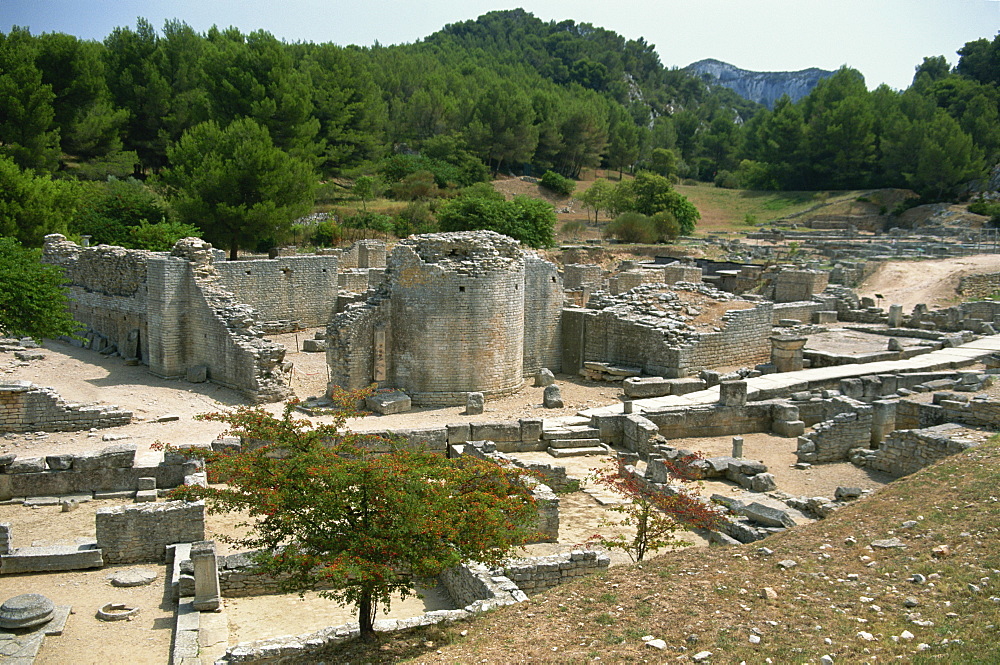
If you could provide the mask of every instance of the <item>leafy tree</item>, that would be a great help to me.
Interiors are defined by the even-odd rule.
[[[603,231],[604,237],[616,239],[619,243],[640,244],[650,244],[656,242],[656,235],[650,218],[646,215],[636,212],[624,212],[616,217]]]
[[[534,125],[534,111],[529,98],[522,90],[505,86],[499,81],[493,81],[480,95],[474,105],[471,119],[466,129],[468,143],[492,169],[497,174],[505,163],[509,167],[516,163],[529,161],[538,144],[538,130]]]
[[[689,235],[694,232],[696,223],[701,214],[688,199],[674,190],[669,181],[665,178],[647,171],[639,171],[633,180],[623,181],[616,186],[614,196],[614,208],[619,212],[635,211],[650,216],[663,212],[670,212],[678,224],[682,234]]]
[[[148,225],[158,225],[166,221],[167,210],[165,201],[144,183],[130,177],[124,180],[112,178],[105,183],[90,183],[91,193],[78,208],[70,224],[70,230],[76,234],[92,236],[94,244],[105,244],[148,249],[152,247],[136,247],[132,230],[144,222]],[[155,234],[160,230],[166,231],[165,226],[139,232],[141,234]],[[185,225],[186,229],[192,229],[195,233],[185,233],[174,240],[199,233],[196,227]],[[163,249],[170,249],[171,244]]]
[[[292,157],[274,145],[267,130],[249,118],[234,121],[224,129],[212,121],[200,124],[188,131],[167,151],[171,166],[163,172],[159,180],[166,188],[171,202],[181,221],[196,225],[204,231],[202,237],[214,244],[229,248],[231,261],[238,259],[238,249],[254,247],[262,240],[277,239],[288,232],[293,220],[310,211],[317,180],[308,162]]]
[[[509,202],[491,195],[483,196],[473,193],[467,193],[443,205],[437,215],[440,231],[465,231],[485,229],[506,235],[534,248],[548,247],[554,243],[555,212],[551,205],[541,200],[518,196]]]
[[[806,141],[814,185],[825,183],[837,188],[852,188],[864,186],[869,182],[875,167],[876,154],[875,147],[876,139],[874,131],[876,120],[871,100],[862,75],[855,70],[843,67],[831,77],[821,81],[804,100],[807,131]]]
[[[681,531],[698,528],[718,528],[724,519],[719,512],[708,505],[683,485],[674,485],[674,492],[668,494],[650,487],[619,459],[608,466],[596,471],[592,479],[597,484],[616,492],[631,501],[610,507],[610,511],[625,516],[620,521],[606,520],[601,523],[604,528],[635,527],[635,536],[629,537],[622,533],[611,536],[596,535],[590,540],[601,546],[625,551],[635,563],[643,561],[646,555],[666,547],[676,547],[689,544],[674,535]],[[698,458],[689,455],[678,463],[666,462],[669,476],[674,480],[684,483],[689,481],[683,465]]]
[[[381,184],[377,178],[372,176],[362,176],[357,178],[352,188],[352,193],[362,201],[364,211],[367,212],[367,202],[375,199],[379,194],[381,190]]]
[[[247,516],[248,535],[228,539],[235,544],[257,552],[253,558],[263,573],[277,577],[286,591],[319,590],[320,595],[357,607],[362,640],[374,639],[373,623],[379,606],[388,610],[392,594],[413,595],[417,578],[435,576],[467,559],[497,565],[512,548],[525,543],[536,514],[533,500],[517,472],[471,456],[455,460],[403,448],[375,435],[354,434],[343,429],[347,415],[357,415],[345,408],[334,415],[333,424],[317,425],[292,417],[294,403],[289,403],[280,419],[259,408],[241,407],[227,414],[208,414],[204,419],[222,421],[245,440],[266,441],[263,446],[231,455],[198,453],[208,460],[209,481],[227,483],[206,488],[189,487],[177,493],[187,499],[205,498],[212,509],[236,511]],[[371,451],[370,444],[390,445],[387,455]]]
[[[989,83],[1000,85],[1000,32],[990,41],[984,38],[966,43],[958,52],[960,59],[955,69],[956,73],[973,79],[982,83]]]
[[[44,236],[51,233],[66,233],[67,224],[80,200],[80,185],[69,181],[54,181],[47,175],[36,175],[32,172],[20,169],[11,158],[0,156],[0,236],[14,237],[27,246],[41,246]]]
[[[65,335],[72,335],[79,330],[80,326],[69,313],[68,304],[69,300],[64,289],[65,277],[59,267],[41,263],[41,250],[24,248],[16,239],[9,237],[0,237],[0,331],[3,335],[17,337],[28,336],[40,342],[42,338],[53,338]]]
[[[57,165],[59,153],[59,130],[53,126],[54,116],[53,103],[55,96],[50,85],[43,83],[42,73],[35,64],[37,42],[26,29],[15,27],[7,34],[0,33],[0,156],[9,156],[21,167],[43,171],[53,171]]]
[[[614,185],[609,181],[605,179],[597,179],[585,191],[577,195],[576,198],[581,201],[586,208],[595,212],[594,223],[599,221],[598,217],[601,210],[608,210],[610,207],[612,193],[614,189]]]
[[[675,154],[672,150],[665,148],[656,148],[651,153],[650,160],[651,170],[658,174],[668,178],[675,176],[677,172],[677,159]]]

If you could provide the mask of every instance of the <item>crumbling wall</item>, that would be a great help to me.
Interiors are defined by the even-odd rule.
[[[586,264],[566,264],[564,267],[564,275],[563,280],[565,289],[573,289],[588,288],[592,290],[600,290],[603,286],[604,272],[600,265]]]
[[[900,430],[890,433],[875,452],[865,458],[864,467],[888,473],[896,477],[907,475],[927,466],[940,459],[963,451],[978,444],[954,434],[954,430],[962,428],[958,424],[944,424],[928,428]]]
[[[296,256],[265,260],[215,262],[215,266],[221,283],[237,300],[254,308],[263,319],[280,321],[285,324],[272,330],[276,332],[326,325],[335,308],[338,291],[338,265],[336,256]]]
[[[289,394],[280,365],[284,356],[283,346],[260,339],[261,332],[254,328],[256,313],[222,286],[211,246],[193,237],[177,242],[170,255],[104,246],[81,248],[57,234],[46,237],[45,261],[61,266],[74,286],[70,288],[71,314],[116,348],[123,358],[134,358],[148,365],[152,373],[167,378],[182,377],[193,366],[206,365],[209,380],[237,389],[256,401],[275,401]]]
[[[969,426],[1000,430],[1000,401],[990,400],[970,400],[966,397],[942,392],[939,400],[937,392],[933,403],[925,403],[908,400],[900,400],[897,405],[896,416],[896,424],[899,429],[910,429],[927,428],[948,423],[958,423]]]
[[[750,366],[769,360],[771,347],[769,339],[772,326],[772,305],[768,303],[761,303],[752,309],[742,310],[732,310],[723,315],[721,332],[701,333],[693,343],[682,346],[679,352],[675,377],[695,375],[702,370],[731,365]]]
[[[67,289],[70,300],[70,312],[74,319],[81,323],[87,333],[83,345],[89,349],[94,344],[95,334],[107,344],[117,348],[123,357],[147,359],[149,354],[147,334],[147,261],[164,254],[105,245],[83,248],[58,233],[45,236],[42,261],[61,267],[68,281]]]
[[[26,381],[15,381],[8,383],[0,383],[0,432],[52,431],[77,431],[86,429],[112,427],[129,424],[133,413],[112,406],[68,404],[52,389],[40,387]]]
[[[1000,273],[987,273],[985,274],[974,274],[961,277],[958,286],[958,293],[965,297],[988,297],[1000,290]]]
[[[853,412],[840,413],[831,419],[817,424],[812,432],[799,437],[796,453],[799,462],[818,463],[844,461],[848,459],[850,450],[856,448],[870,448],[872,433],[872,406],[859,404]]]
[[[95,515],[97,545],[103,552],[105,563],[118,564],[145,562],[162,562],[166,560],[166,547],[171,544],[193,542],[205,540],[204,502],[171,501],[112,507],[99,509]]]
[[[532,596],[579,577],[607,570],[611,560],[606,554],[591,550],[575,550],[571,552],[526,559],[515,559],[507,563],[503,570],[504,574],[518,586],[527,596]]]
[[[772,278],[773,292],[772,299],[777,303],[797,302],[810,300],[812,296],[823,291],[827,286],[829,279],[829,273],[825,271],[813,270],[786,270],[775,273]]]
[[[543,259],[534,253],[525,253],[524,290],[523,363],[522,376],[533,376],[539,369],[547,368],[554,372],[561,372],[561,313],[564,299],[563,284],[557,268],[554,264]]]

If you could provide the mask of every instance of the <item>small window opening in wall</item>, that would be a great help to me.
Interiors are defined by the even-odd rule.
[[[460,292],[464,293],[466,290],[465,286],[459,286],[459,292]]]
[[[247,275],[251,275],[251,270],[246,270],[245,273]]]
[[[519,289],[519,285],[515,284],[514,286],[514,290],[518,290]]]
[[[291,273],[291,269],[287,267],[283,267],[282,269],[281,267],[281,272],[286,275]]]
[[[558,279],[554,276],[553,277],[552,275],[551,280],[554,284],[557,280]]]
[[[328,272],[327,271],[327,269],[323,268],[322,271],[324,273]]]

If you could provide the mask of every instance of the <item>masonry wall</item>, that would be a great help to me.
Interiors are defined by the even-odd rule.
[[[564,298],[563,283],[556,266],[533,253],[525,253],[524,285],[523,364],[522,376],[533,376],[539,369],[547,368],[556,373],[562,371],[561,350],[561,314]]]
[[[102,551],[105,562],[112,565],[145,562],[162,562],[166,560],[166,546],[171,544],[201,541],[205,539],[204,514],[204,502],[173,501],[140,504],[99,509],[95,516],[97,545]]]
[[[827,306],[821,303],[813,301],[801,301],[797,302],[776,303],[773,308],[772,324],[777,325],[780,320],[785,319],[795,319],[806,324],[813,323],[814,313],[818,311],[827,311]]]
[[[335,307],[338,290],[338,264],[336,256],[296,256],[266,260],[217,262],[215,266],[222,284],[240,301],[253,307],[263,320],[276,320],[289,322],[281,329],[288,330],[326,325]]]
[[[848,459],[850,450],[854,448],[870,448],[872,429],[872,406],[861,406],[854,412],[838,414],[831,419],[818,424],[811,433],[799,437],[796,455],[799,462],[818,463],[844,461]]]
[[[603,288],[604,273],[603,269],[598,265],[584,264],[568,264],[564,266],[564,276],[563,280],[565,289],[576,289],[588,287],[593,290],[597,290]]]
[[[77,431],[86,429],[114,427],[131,423],[132,412],[106,406],[94,405],[68,404],[52,389],[40,387],[24,380],[10,383],[0,383],[0,432],[51,431]]]
[[[46,236],[42,261],[62,267],[68,281],[67,290],[70,297],[70,314],[86,329],[96,332],[110,344],[116,346],[124,357],[148,358],[147,319],[147,287],[146,264],[149,259],[164,254],[104,245],[85,248],[68,241],[60,234]]]
[[[773,300],[778,303],[795,302],[808,300],[815,294],[822,292],[827,286],[830,274],[825,271],[805,270],[782,270],[773,276]]]
[[[752,309],[742,310],[731,310],[724,315],[720,333],[702,333],[693,345],[686,345],[679,350],[676,378],[698,373],[702,369],[731,365],[750,366],[769,360],[771,348],[769,339],[772,325],[772,307],[770,303],[761,303]]]
[[[907,400],[900,400],[897,405],[896,416],[896,424],[898,429],[913,429],[926,428],[949,423],[958,423],[969,426],[996,430],[1000,430],[1000,401],[991,401],[950,399],[944,398],[933,403],[924,403]]]
[[[951,435],[950,430],[956,429],[958,425],[947,424],[929,428],[898,430],[891,433],[880,445],[877,451],[868,457],[864,467],[888,473],[896,477],[907,475],[927,466],[940,459],[963,451],[975,445],[973,442]]]
[[[532,596],[579,577],[607,570],[611,559],[604,553],[591,550],[575,550],[571,552],[528,559],[515,559],[504,566],[504,574],[520,588],[527,596]]]
[[[989,273],[985,274],[974,274],[965,276],[960,279],[958,287],[958,293],[966,297],[988,297],[1000,289],[1000,273]]]

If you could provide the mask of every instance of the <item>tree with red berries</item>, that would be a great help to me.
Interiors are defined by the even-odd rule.
[[[679,532],[698,528],[719,529],[724,519],[720,512],[702,500],[685,485],[692,481],[686,467],[700,457],[693,455],[674,461],[664,461],[669,476],[680,484],[670,485],[670,491],[664,491],[649,484],[620,458],[608,466],[597,470],[591,478],[595,483],[613,491],[623,497],[627,502],[607,507],[609,511],[625,516],[621,520],[605,519],[601,525],[606,528],[635,527],[635,534],[631,537],[620,531],[614,535],[595,534],[588,542],[612,549],[621,549],[635,562],[641,562],[647,554],[666,547],[678,547],[691,544],[676,536]]]
[[[292,416],[293,404],[288,404],[279,419],[258,407],[242,407],[228,413],[207,414],[204,419],[225,422],[245,443],[240,453],[191,452],[206,459],[211,487],[184,487],[178,495],[189,500],[205,498],[210,509],[240,512],[249,518],[239,525],[247,529],[245,536],[231,538],[226,541],[253,551],[260,572],[280,580],[284,591],[318,590],[321,595],[357,608],[362,640],[374,639],[373,621],[379,606],[387,611],[393,594],[413,595],[417,578],[431,577],[467,559],[497,565],[512,548],[526,543],[537,515],[532,497],[516,470],[505,469],[489,461],[468,457],[449,459],[420,450],[407,449],[390,439],[344,430],[346,418],[357,414],[345,406],[336,412],[333,424],[316,425]],[[342,405],[357,403],[357,394],[343,394]]]

